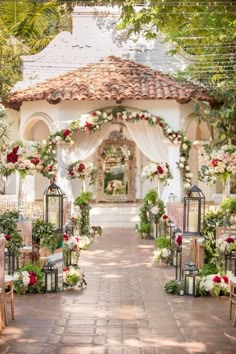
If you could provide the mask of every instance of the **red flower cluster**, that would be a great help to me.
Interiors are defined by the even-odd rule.
[[[168,215],[167,214],[163,214],[162,217],[163,220],[167,220],[168,219]]]
[[[86,122],[85,127],[86,125],[86,133],[90,133],[90,131],[93,125],[92,123]]]
[[[37,282],[37,278],[36,273],[32,272],[34,271],[29,271],[29,276],[30,280],[29,281],[29,285],[35,285]]]
[[[162,167],[158,165],[157,167],[157,171],[159,174],[163,174],[164,172],[164,171]]]
[[[35,164],[33,165],[38,165],[40,161],[40,159],[36,157],[35,157],[31,159],[31,163]]]
[[[64,241],[68,241],[69,240],[69,236],[68,235],[64,233],[63,235],[63,239]]]
[[[11,236],[8,234],[6,234],[5,237],[6,241],[11,241]]]
[[[229,282],[229,278],[226,276],[222,276],[222,278],[227,285]]]
[[[78,172],[80,172],[80,173],[84,171],[85,167],[85,164],[84,163],[80,163],[78,167]]]
[[[63,138],[65,138],[69,136],[71,132],[69,129],[65,129],[67,130],[64,130],[62,134],[63,136]]]
[[[74,174],[73,169],[70,169],[68,173],[72,176],[74,176]]]
[[[229,237],[224,240],[228,243],[234,243],[235,242],[234,238],[230,237]]]
[[[181,234],[177,234],[176,238],[175,239],[175,244],[180,247],[182,244],[182,235]]]
[[[17,154],[19,147],[14,147],[10,153],[8,154],[7,155],[7,162],[12,163],[16,163],[18,160],[18,156]]]
[[[215,275],[212,280],[213,282],[217,283],[221,283],[221,276]]]
[[[218,159],[215,159],[212,161],[212,165],[215,167],[217,167],[219,162],[222,160]]]

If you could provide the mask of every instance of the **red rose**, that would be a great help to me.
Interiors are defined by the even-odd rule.
[[[163,221],[164,220],[168,219],[168,215],[164,214],[162,216]]]
[[[180,247],[182,244],[182,235],[180,234],[178,234],[175,239],[175,244]]]
[[[11,241],[11,236],[8,234],[6,234],[5,237],[6,241]]]
[[[69,240],[69,236],[67,234],[63,234],[63,239],[64,241],[68,241]]]
[[[98,113],[94,112],[93,111],[92,116],[97,116],[97,114]]]
[[[136,115],[137,120],[138,119],[140,118],[140,117],[138,113]]]
[[[222,161],[218,159],[214,159],[212,162],[212,164],[215,168],[216,167],[218,166],[218,162]]]
[[[213,282],[217,283],[221,283],[221,276],[215,275],[212,280]]]
[[[85,164],[84,163],[80,163],[78,167],[78,172],[80,172],[80,173],[84,171],[85,167]]]
[[[142,114],[141,117],[143,119],[145,119],[146,118],[144,114]]]
[[[31,163],[35,164],[33,165],[38,165],[40,161],[40,159],[36,157],[35,156],[32,160],[31,158]]]
[[[8,154],[7,155],[7,162],[14,163],[16,163],[18,160],[18,155],[16,153],[12,152]]]
[[[69,173],[72,177],[74,174],[73,169],[70,169],[69,172]]]
[[[37,281],[37,278],[36,273],[35,273],[31,271],[29,271],[29,277],[30,281],[29,279],[29,285],[35,285]]]
[[[91,123],[87,122],[86,121],[85,127],[86,125],[86,132],[89,133],[90,133],[90,129],[91,129],[93,125]]]
[[[63,268],[63,270],[64,272],[69,271],[69,267],[65,267],[67,268]]]
[[[75,238],[78,243],[80,239],[78,238],[80,237],[75,237]]]
[[[224,240],[228,243],[234,243],[235,242],[234,238],[230,237],[229,237]]]
[[[161,166],[157,166],[157,170],[159,174],[163,174],[164,172],[163,168]]]
[[[18,152],[19,146],[15,147],[12,149],[12,152],[16,154]]]
[[[222,278],[227,285],[229,282],[229,278],[226,276],[222,276]]]
[[[64,130],[63,134],[63,138],[65,138],[70,135],[71,131],[69,129],[65,129],[67,130]]]

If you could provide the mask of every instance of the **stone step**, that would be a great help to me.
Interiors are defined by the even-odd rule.
[[[90,225],[98,225],[104,228],[133,228],[139,221],[139,205],[132,205],[134,204],[126,205],[116,205],[112,204],[108,205],[107,204],[103,205],[94,205],[90,211]]]

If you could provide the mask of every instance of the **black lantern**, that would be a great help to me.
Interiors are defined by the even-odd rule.
[[[44,265],[43,270],[45,274],[45,292],[57,292],[58,290],[58,269],[54,262],[49,261]]]
[[[205,197],[201,190],[195,185],[192,188],[187,191],[184,197],[184,205],[183,228],[183,233],[186,235],[193,236],[197,236],[201,234],[201,231],[204,214],[205,206]]]
[[[184,284],[184,291],[185,295],[189,295],[196,296],[197,294],[197,282],[199,278],[199,271],[195,264],[191,262],[188,264],[186,264],[183,270]]]
[[[231,252],[225,255],[225,261],[224,265],[225,275],[228,272],[232,272],[233,275],[236,276],[236,251],[231,251]]]
[[[53,183],[45,190],[44,195],[44,220],[53,224],[56,226],[56,231],[58,232],[62,232],[63,230],[63,194],[60,188],[54,183]]]
[[[5,252],[5,273],[9,275],[12,275],[19,267],[19,254],[16,252],[12,250],[8,250],[6,251]]]

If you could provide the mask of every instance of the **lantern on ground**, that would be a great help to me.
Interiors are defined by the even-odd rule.
[[[194,236],[199,236],[201,233],[203,219],[204,215],[205,205],[205,197],[201,190],[195,185],[189,189],[186,193],[184,197],[184,204],[183,227],[183,232],[185,235]]]
[[[9,250],[5,251],[5,273],[9,275],[12,275],[19,267],[19,254],[13,250]]]
[[[54,262],[49,261],[44,265],[43,269],[45,276],[45,292],[57,292],[58,288],[58,269]]]
[[[197,294],[197,282],[199,278],[199,271],[195,264],[191,262],[187,264],[186,264],[183,270],[184,284],[184,291],[185,295],[189,295],[196,296]]]
[[[225,255],[224,266],[225,274],[227,274],[227,272],[232,272],[232,275],[236,276],[236,251],[232,251]]]
[[[59,186],[58,186],[54,183],[53,183],[45,190],[44,195],[44,220],[55,225],[57,233],[58,232],[62,232],[63,230],[63,194]]]

